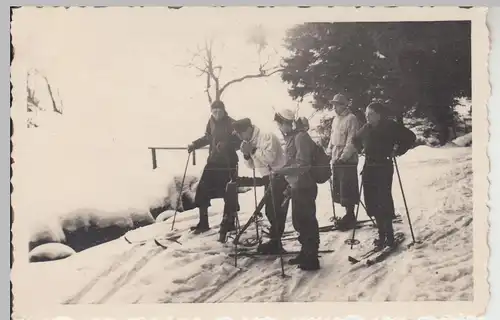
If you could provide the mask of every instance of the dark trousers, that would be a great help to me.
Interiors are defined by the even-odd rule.
[[[292,215],[293,225],[295,229],[299,234],[298,239],[302,247],[301,251],[308,255],[317,255],[320,243],[318,222],[316,216],[316,199],[318,191],[318,186],[315,184],[308,188],[304,188],[292,189]]]
[[[227,164],[207,163],[201,177],[196,191],[195,200],[196,207],[201,208],[208,208],[211,204],[211,199],[220,198],[224,198],[227,183],[232,179],[236,179],[238,172],[237,165],[233,164],[229,166]]]
[[[276,176],[272,182],[272,188],[270,191],[271,185],[269,176],[264,176],[263,179],[265,190],[265,213],[271,226],[270,231],[270,236],[272,240],[280,240],[283,234],[288,211],[288,205],[282,206],[286,198],[285,194],[288,184],[283,176]]]
[[[364,192],[365,203],[368,215],[375,218],[379,230],[379,234],[382,240],[387,236],[393,236],[393,230],[392,219],[394,215],[394,204],[392,196],[392,185],[394,169],[391,161],[380,163],[365,163],[362,177]]]

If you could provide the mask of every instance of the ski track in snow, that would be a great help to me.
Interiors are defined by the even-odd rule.
[[[217,243],[221,204],[215,200],[210,210],[211,231],[196,236],[188,233],[188,227],[197,223],[197,210],[180,213],[175,225],[178,232],[170,231],[171,220],[132,231],[127,236],[132,245],[121,239],[84,251],[64,260],[30,265],[30,276],[39,281],[32,289],[41,291],[52,282],[54,293],[45,299],[66,304],[97,303],[248,302],[305,301],[356,301],[473,300],[472,221],[472,148],[453,148],[445,149],[417,148],[398,160],[400,171],[416,237],[423,242],[407,248],[412,240],[396,173],[394,177],[393,193],[397,210],[403,217],[403,224],[394,224],[395,230],[404,232],[407,238],[398,250],[381,263],[368,267],[363,262],[353,265],[346,260],[349,255],[356,256],[370,249],[377,230],[369,227],[356,230],[356,238],[361,242],[352,249],[344,243],[353,233],[336,231],[321,233],[320,249],[334,249],[334,253],[321,253],[321,269],[316,272],[305,272],[286,263],[292,256],[283,256],[286,278],[281,278],[280,257],[238,257],[238,266],[234,267],[234,257],[226,256],[232,249],[231,239],[225,244]],[[328,183],[321,186],[317,201],[319,225],[330,224],[331,206]],[[253,191],[239,196],[243,211],[240,215],[240,224],[244,224],[249,217],[254,206]],[[179,244],[161,240],[169,248],[163,249],[147,239],[159,238],[180,233]],[[297,239],[283,242],[287,251],[300,249]],[[67,273],[63,286],[55,286],[61,273]],[[286,230],[293,230],[289,211]],[[242,238],[255,235],[253,226]],[[360,219],[366,219],[366,212],[360,208]],[[337,214],[343,214],[341,207],[336,207]],[[422,174],[409,175],[419,169]]]

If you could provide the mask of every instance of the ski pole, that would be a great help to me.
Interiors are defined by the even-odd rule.
[[[350,239],[351,251],[355,242],[356,242],[355,237],[355,232],[357,227],[357,223],[359,211],[360,203],[358,203],[355,218],[356,223],[354,226],[351,241]],[[361,197],[361,195],[363,187],[363,177],[361,180],[361,184],[359,193],[359,197]],[[362,173],[361,176],[362,178]]]
[[[363,207],[368,214],[368,211],[364,203],[360,200],[360,203]],[[372,217],[368,215],[369,218],[374,225],[375,226],[377,226],[376,222],[374,221]]]
[[[279,244],[279,254],[282,272],[282,276],[283,278],[286,276],[284,270],[284,266],[282,250],[282,246],[281,239],[278,235],[279,230],[278,232],[277,224],[278,222],[276,208],[274,192],[273,184],[273,173],[272,169],[269,165],[268,167],[270,172],[269,176],[270,180],[269,183],[271,184],[269,185],[271,197],[271,201],[273,205],[274,225],[276,227],[274,227],[276,235],[275,235],[277,240]]]
[[[255,207],[257,210],[257,200],[256,185],[255,168],[253,168],[253,180],[254,198]],[[259,230],[258,219],[255,219],[256,234],[257,242],[258,243],[260,243]]]
[[[333,178],[333,177],[329,179],[330,185],[330,191],[332,204],[333,214],[333,221],[336,221],[337,219],[335,209],[334,191]]]
[[[174,214],[173,222],[172,223],[171,230],[173,230],[176,218],[176,215],[178,211],[178,207],[182,196],[182,192],[184,185],[186,175],[191,153],[188,153],[188,157],[186,163],[184,172],[181,184],[181,190],[178,197],[176,206]]]
[[[400,186],[404,203],[408,219],[410,230],[412,237],[413,243],[411,244],[417,243],[414,234],[412,224],[410,216],[409,211],[406,200],[404,192],[400,175],[399,170],[397,163],[396,157],[393,157],[396,170]]]

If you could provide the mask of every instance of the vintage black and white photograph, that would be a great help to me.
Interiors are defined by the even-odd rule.
[[[413,312],[426,313],[424,302],[441,302],[453,313],[483,311],[488,299],[487,269],[488,127],[486,108],[489,91],[487,64],[489,45],[484,10],[477,8],[246,8],[22,7],[14,10],[12,22],[13,144],[13,184],[14,308],[21,317],[32,307],[112,305],[154,305],[216,303],[313,302],[415,303]],[[350,314],[365,312],[354,303],[341,309]]]

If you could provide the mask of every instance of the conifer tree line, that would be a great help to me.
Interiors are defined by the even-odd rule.
[[[344,93],[351,101],[353,110],[363,111],[370,102],[375,100],[384,102],[393,117],[398,120],[415,117],[428,119],[437,128],[439,143],[444,144],[451,139],[457,123],[453,111],[459,97],[471,98],[471,25],[469,21],[438,21],[434,22],[392,22],[306,23],[295,26],[288,30],[284,40],[285,46],[291,54],[283,59],[281,79],[289,85],[289,94],[294,99],[300,101],[311,96],[314,110],[332,109],[329,102],[336,93]],[[321,122],[318,132],[328,139],[330,119]]]

